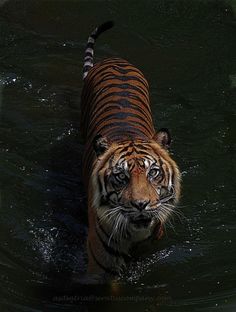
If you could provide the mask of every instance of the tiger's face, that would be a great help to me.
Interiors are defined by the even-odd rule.
[[[107,229],[113,231],[114,235],[125,235],[128,233],[136,233],[143,231],[148,233],[158,224],[163,224],[167,219],[173,210],[175,205],[178,201],[180,185],[180,176],[179,171],[175,163],[170,157],[168,153],[161,145],[154,141],[148,142],[136,141],[138,142],[128,142],[120,144],[114,144],[105,147],[105,152],[98,156],[98,162],[95,169],[93,177],[93,206],[95,207],[98,219]]]

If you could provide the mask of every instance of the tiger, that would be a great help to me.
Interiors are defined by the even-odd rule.
[[[85,148],[83,160],[83,177],[88,199],[88,235],[87,240],[88,262],[87,273],[104,274],[119,276],[124,270],[128,261],[132,259],[131,250],[140,243],[154,236],[159,240],[163,233],[163,227],[179,201],[181,178],[179,169],[175,161],[171,157],[168,151],[171,141],[169,129],[163,128],[156,132],[153,124],[149,96],[149,88],[147,80],[139,69],[124,59],[115,57],[107,58],[94,65],[94,43],[101,33],[113,27],[113,22],[109,21],[96,28],[90,35],[86,45],[83,69],[83,86],[81,96],[81,128],[85,144]]]

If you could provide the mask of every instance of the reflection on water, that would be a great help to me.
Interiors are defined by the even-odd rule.
[[[236,71],[235,54],[235,17],[231,6],[223,1],[142,1],[136,2],[38,1],[26,1],[8,0],[0,9],[1,46],[0,71],[0,111],[1,115],[0,156],[1,183],[0,246],[0,267],[1,311],[80,311],[95,310],[98,304],[101,308],[117,310],[124,307],[142,311],[234,311],[236,307],[235,287],[236,281],[235,250],[235,166],[235,104],[236,97],[235,80]],[[106,285],[96,285],[101,281],[97,276],[85,276],[87,223],[86,200],[81,179],[81,156],[83,152],[79,120],[80,112],[79,101],[82,84],[81,73],[84,49],[88,34],[94,26],[112,18],[117,26],[100,38],[95,48],[97,60],[111,56],[123,56],[141,69],[149,81],[154,120],[158,128],[169,127],[174,138],[173,147],[174,156],[181,168],[183,177],[183,194],[179,209],[185,217],[175,218],[167,228],[165,238],[157,244],[144,246],[137,253],[137,259],[129,264],[127,270],[121,278]]]

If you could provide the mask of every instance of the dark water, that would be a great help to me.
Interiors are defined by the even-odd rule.
[[[98,309],[117,311],[123,309],[134,311],[221,311],[236,312],[236,276],[235,169],[236,57],[236,22],[234,14],[235,2],[211,1],[25,1],[11,0],[0,7],[0,149],[1,191],[0,236],[0,311],[94,311]],[[155,246],[147,246],[148,252],[143,252],[136,262],[131,263],[121,280],[108,285],[97,285],[84,276],[86,261],[85,243],[87,228],[86,202],[81,179],[81,157],[83,149],[79,127],[82,60],[88,33],[97,25],[112,18],[117,26],[99,38],[96,47],[96,60],[111,56],[119,56],[125,58],[140,68],[149,81],[152,106],[156,127],[170,127],[174,141],[171,148],[183,174],[183,188],[180,209],[185,217],[173,220],[173,228],[167,227],[165,238]]]

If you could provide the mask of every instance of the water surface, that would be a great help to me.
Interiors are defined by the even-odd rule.
[[[236,310],[236,291],[235,160],[236,47],[235,42],[236,23],[233,10],[236,6],[235,2],[213,1],[88,1],[10,1],[0,7],[0,142],[1,198],[0,231],[0,311],[94,311],[98,308],[115,311],[126,308],[135,311],[221,311],[232,312]],[[156,128],[169,127],[173,137],[172,152],[181,169],[183,180],[182,197],[179,208],[185,217],[173,219],[173,227],[167,226],[165,238],[154,246],[147,246],[135,263],[131,263],[121,280],[111,285],[95,285],[84,277],[87,259],[85,244],[87,229],[86,199],[81,179],[81,157],[83,149],[79,123],[82,82],[81,78],[84,48],[89,33],[96,25],[111,19],[115,21],[115,27],[100,38],[96,45],[96,61],[111,56],[123,57],[141,69],[149,82],[153,114]]]

